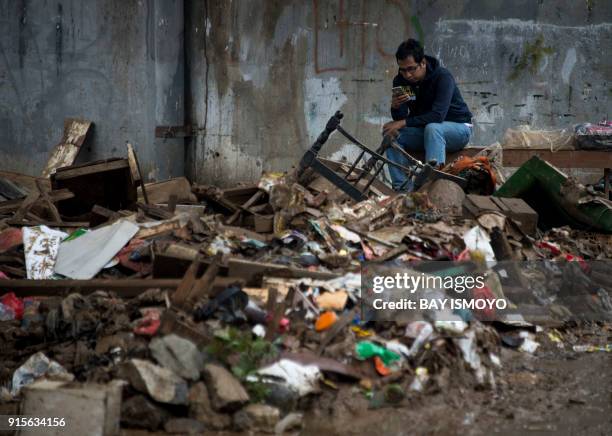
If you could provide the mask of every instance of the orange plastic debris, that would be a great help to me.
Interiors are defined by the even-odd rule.
[[[374,356],[374,360],[376,371],[382,376],[387,376],[391,374],[391,370],[387,367],[385,365],[381,358],[378,356]]]
[[[337,321],[338,317],[336,313],[332,311],[328,311],[321,314],[317,320],[315,324],[315,331],[323,331],[327,329],[333,325]]]

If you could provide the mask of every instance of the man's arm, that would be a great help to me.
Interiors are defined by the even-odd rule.
[[[408,118],[407,117],[409,112],[407,103],[403,103],[399,108],[391,108],[391,115],[393,120],[396,121],[404,119]]]
[[[450,74],[444,74],[439,78],[435,89],[436,95],[430,111],[420,115],[414,116],[407,115],[406,120],[406,127],[423,127],[430,123],[439,123],[443,122],[447,114],[455,87],[454,80]]]

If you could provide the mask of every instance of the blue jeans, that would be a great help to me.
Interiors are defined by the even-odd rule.
[[[433,123],[427,124],[424,128],[420,127],[406,127],[399,130],[396,140],[403,149],[409,153],[417,151],[425,151],[425,163],[435,160],[437,164],[445,164],[446,151],[455,152],[463,149],[469,141],[472,131],[471,127],[461,123],[445,121],[441,123]],[[398,168],[388,165],[389,173],[391,177],[393,189],[398,190],[406,183],[407,178],[403,171]],[[408,160],[398,151],[390,148],[386,152],[387,158],[392,161],[403,166],[409,166]]]

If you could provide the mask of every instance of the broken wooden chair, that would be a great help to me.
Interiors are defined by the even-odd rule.
[[[414,189],[417,189],[428,181],[432,181],[441,178],[452,180],[461,186],[465,186],[465,179],[435,169],[433,165],[423,163],[413,157],[404,150],[391,138],[385,137],[377,150],[373,150],[363,144],[343,129],[340,125],[343,114],[338,110],[329,120],[324,130],[310,148],[301,159],[298,170],[298,178],[302,177],[309,168],[324,177],[356,201],[367,199],[367,195],[371,186],[381,173],[386,165],[390,165],[400,169],[408,175],[408,179],[413,181]],[[361,150],[357,158],[351,165],[348,171],[343,175],[337,173],[319,158],[318,154],[330,135],[336,130],[346,137],[350,142]],[[405,167],[386,158],[382,155],[388,147],[396,148],[410,161],[411,167]],[[364,163],[361,168],[357,167],[364,158]],[[407,186],[407,181],[402,188]]]

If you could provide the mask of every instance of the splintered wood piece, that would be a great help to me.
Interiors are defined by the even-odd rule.
[[[147,204],[137,203],[136,206],[145,213],[157,219],[161,219],[163,220],[172,218],[175,214],[161,207],[153,205]]]
[[[73,164],[86,138],[86,136],[91,126],[92,122],[87,120],[67,118],[64,122],[64,127],[63,136],[61,142],[55,146],[51,153],[44,170],[42,176],[47,178],[59,168],[69,166]]]
[[[147,194],[138,159],[133,146],[129,143],[126,143],[127,147],[128,161],[133,181],[136,184],[140,184],[145,204],[149,205],[149,200]]]
[[[210,295],[213,285],[215,278],[219,271],[219,267],[220,255],[217,255],[210,264],[201,278],[195,282],[190,293],[188,298],[188,302],[195,302],[200,299],[206,296]]]
[[[30,209],[39,198],[41,193],[37,191],[31,191],[21,204],[21,205],[13,217],[11,221],[16,222],[21,222]]]
[[[48,209],[50,213],[52,218],[57,222],[61,222],[63,221],[56,207],[46,191],[43,185],[41,180],[37,179],[36,184],[38,190],[42,201]]]
[[[343,330],[351,324],[356,314],[357,307],[356,307],[342,315],[334,325],[333,324],[322,339],[318,348],[315,354],[321,355],[323,352],[326,346],[330,344],[337,335]]]
[[[197,275],[200,265],[200,261],[196,258],[191,264],[187,270],[181,281],[179,286],[176,291],[172,296],[172,304],[177,306],[182,307],[186,304],[191,293],[191,291],[197,279]]]
[[[259,190],[251,196],[242,206],[240,206],[238,210],[227,220],[227,224],[231,225],[239,216],[242,211],[249,211],[249,208],[259,200],[266,192]]]
[[[176,194],[171,194],[169,197],[167,208],[170,213],[174,214],[176,207],[178,198]]]

